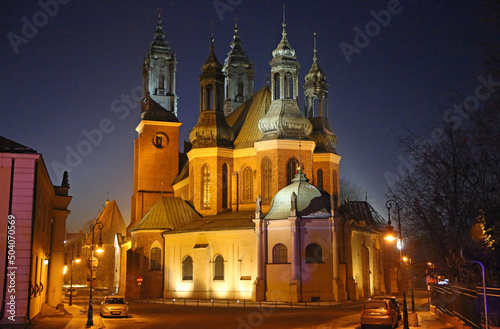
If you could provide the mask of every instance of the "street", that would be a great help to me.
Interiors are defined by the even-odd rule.
[[[133,302],[129,303],[130,313],[129,318],[100,318],[99,313],[99,299],[95,299],[94,322],[96,328],[132,328],[137,329],[146,328],[191,329],[189,328],[204,329],[233,328],[237,329],[266,328],[324,329],[333,328],[359,329],[360,311],[364,300],[353,302],[349,301],[328,307],[327,305],[319,307],[310,305],[306,308],[297,306],[292,308],[281,305],[277,308],[273,307],[244,307],[240,304],[233,304],[229,307],[221,305],[213,307],[209,306],[192,306],[184,306],[181,301],[177,305],[157,303],[141,303]],[[58,329],[81,328],[86,324],[86,304],[89,300],[84,297],[78,297],[73,300],[73,306],[70,310],[78,310],[74,314],[68,313],[64,316],[56,317],[43,317],[38,320],[33,328],[39,329],[50,328]],[[424,290],[416,294],[415,302],[418,311],[427,311],[427,300]],[[410,310],[411,298],[408,298],[408,306]]]

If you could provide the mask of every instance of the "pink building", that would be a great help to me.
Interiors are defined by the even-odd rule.
[[[62,301],[62,292],[64,257],[64,242],[66,219],[70,211],[67,209],[72,197],[68,196],[69,186],[66,172],[60,186],[54,186],[51,181],[41,154],[30,148],[0,136],[0,279],[0,294],[2,301],[0,312],[0,327],[28,327],[31,319],[39,315],[43,308],[57,307]]]

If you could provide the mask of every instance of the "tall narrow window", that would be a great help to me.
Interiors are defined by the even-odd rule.
[[[318,169],[317,172],[317,186],[318,188],[323,189],[323,171],[322,169]]]
[[[297,173],[298,168],[299,164],[298,160],[295,158],[291,158],[288,163],[287,168],[287,185],[291,184],[292,180],[295,176]]]
[[[153,247],[155,248],[151,248],[150,255],[150,270],[160,270],[161,268],[161,249],[157,247]]]
[[[239,81],[237,87],[238,85],[238,95],[236,96],[243,96],[243,87],[244,85],[242,81]]]
[[[293,97],[292,93],[293,89],[293,76],[289,73],[288,72],[285,76],[285,90],[284,88],[285,94],[285,98],[288,99],[292,99]]]
[[[206,105],[205,110],[210,110],[212,107],[211,103],[213,99],[213,86],[211,85],[207,85],[206,90]]]
[[[240,280],[251,280],[251,260],[249,255],[248,254],[244,254],[240,260]]]
[[[202,168],[202,203],[201,208],[204,209],[210,209],[210,174],[208,165],[205,164]]]
[[[224,259],[221,255],[217,255],[214,261],[214,280],[224,280]]]
[[[228,209],[228,167],[226,163],[224,163],[222,167],[222,208],[224,209]]]
[[[322,253],[322,249],[320,245],[314,243],[310,243],[306,248],[305,253],[305,262],[308,263],[321,263],[323,262]]]
[[[193,280],[193,261],[191,257],[190,256],[186,256],[183,261],[182,264],[182,280]]]
[[[274,76],[274,99],[279,99],[281,98],[280,93],[280,77],[279,73],[276,73]]]
[[[254,201],[252,200],[253,194],[253,173],[251,168],[247,166],[243,171],[242,174],[242,179],[241,190],[242,188],[241,199],[242,203],[251,203]]]
[[[160,73],[158,79],[158,89],[159,89],[163,90],[165,85],[165,78],[164,74]]]
[[[272,198],[271,192],[272,172],[272,168],[271,161],[266,157],[262,159],[261,168],[261,175],[262,199],[263,203],[270,203],[270,202]]]
[[[288,263],[287,256],[287,248],[284,244],[280,243],[277,243],[273,248],[273,263],[277,264],[281,264]]]

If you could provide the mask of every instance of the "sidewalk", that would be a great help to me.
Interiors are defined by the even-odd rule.
[[[90,327],[86,327],[88,316],[87,309],[83,306],[74,304],[71,306],[65,305],[65,315],[50,315],[42,316],[38,319],[35,322],[31,327],[35,329],[41,328],[62,329],[80,329],[85,328],[98,329],[103,327],[102,319],[99,315],[99,307],[94,307],[93,318],[94,326]]]
[[[437,329],[452,328],[454,327],[450,324],[439,319],[437,315],[430,311],[425,311],[423,312],[417,312],[418,316],[418,321],[419,327],[411,327],[409,328],[431,329]],[[400,321],[400,328],[402,328],[402,321]]]

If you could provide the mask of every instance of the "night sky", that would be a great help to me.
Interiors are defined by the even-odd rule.
[[[255,65],[255,91],[265,85],[272,53],[281,39],[282,2],[257,0],[179,1],[101,0],[97,1],[59,0],[58,8],[54,7],[55,0],[27,1],[9,1],[0,4],[1,56],[0,135],[35,149],[42,154],[53,183],[58,186],[61,182],[63,166],[70,168],[69,178],[73,199],[67,226],[69,232],[79,230],[82,224],[95,216],[107,198],[116,199],[127,224],[130,217],[130,198],[132,194],[133,148],[140,111],[139,107],[142,60],[152,40],[160,7],[167,40],[177,56],[177,88],[181,141],[185,139],[197,122],[199,110],[199,74],[209,51],[210,26],[213,21],[216,54],[220,62],[224,61],[232,39],[235,17],[244,49]],[[443,119],[442,112],[455,104],[454,93],[473,94],[480,75],[485,75],[481,62],[484,52],[484,42],[498,37],[498,31],[490,30],[478,1],[419,1],[415,0],[387,1],[289,1],[285,1],[288,38],[300,61],[300,89],[312,63],[313,33],[317,33],[318,60],[329,81],[329,121],[339,140],[337,151],[342,156],[340,176],[367,189],[369,202],[385,216],[386,172],[398,173],[403,154],[394,137],[406,128],[426,133],[424,129]],[[369,26],[369,40],[355,39],[356,27],[362,30]],[[84,132],[95,132],[96,128],[104,131],[101,138],[94,134],[94,144],[81,142],[89,139]],[[389,7],[393,14],[380,17],[384,26],[375,22],[374,15]],[[340,47],[342,43],[351,49],[358,49],[347,58]],[[70,155],[84,144],[93,148],[80,148],[81,156]],[[302,88],[299,103],[303,109]]]

